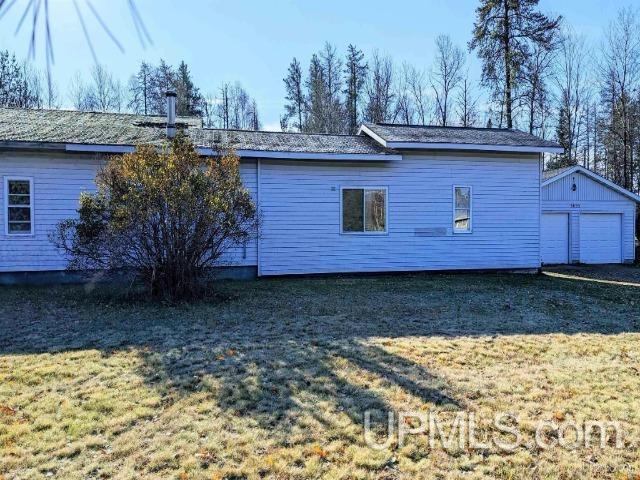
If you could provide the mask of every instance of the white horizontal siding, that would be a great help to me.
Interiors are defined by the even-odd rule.
[[[636,204],[628,198],[580,173],[575,173],[551,183],[542,188],[542,205],[543,211],[549,211],[566,212],[570,214],[570,262],[580,262],[580,214],[584,212],[615,213],[622,213],[622,255],[623,261],[633,261],[635,254],[635,226]],[[576,190],[571,189],[575,180]]]
[[[614,190],[578,172],[561,178],[543,187],[543,192],[542,197],[543,201],[550,200],[583,201],[583,200],[606,201],[627,200],[627,198]],[[572,189],[574,182],[576,186],[575,190]]]
[[[260,271],[264,275],[306,273],[491,268],[534,268],[539,266],[539,167],[537,156],[519,157],[504,155],[406,155],[401,162],[370,164],[333,164],[316,162],[294,163],[262,160],[260,200],[263,222],[260,243]],[[388,186],[388,233],[384,235],[340,235],[340,190],[341,186]],[[453,184],[473,186],[473,234],[454,234],[452,230],[452,188]],[[416,229],[444,228],[447,234],[439,237],[416,236]]]
[[[220,259],[220,264],[227,266],[257,266],[257,241],[255,236],[244,245],[233,247]],[[251,194],[254,201],[256,201],[257,183],[257,162],[251,159],[247,160],[242,159],[240,165],[240,174],[244,185]]]
[[[94,179],[101,162],[100,158],[94,155],[71,155],[27,153],[0,153],[0,180],[5,176],[24,176],[33,178],[34,198],[34,234],[29,236],[9,236],[5,234],[4,181],[0,182],[0,271],[39,271],[62,270],[67,267],[67,259],[49,242],[48,235],[61,220],[76,217],[79,197],[81,191],[95,191]],[[255,239],[246,246],[233,249],[223,260],[225,265],[256,265],[257,261]],[[244,183],[251,192],[255,193],[256,183],[256,165],[254,160],[241,163],[241,173]]]
[[[5,234],[5,221],[6,207],[4,203],[4,191],[0,196],[0,221],[2,228],[0,235],[0,271],[41,271],[66,269],[67,261],[48,239],[49,232],[53,231],[60,220],[76,216],[79,196],[82,191],[95,191],[94,179],[101,162],[97,156],[67,156],[55,154],[48,155],[34,154],[17,154],[1,153],[0,158],[0,177],[11,176],[27,176],[33,178],[34,200],[34,234],[29,236],[13,236]],[[1,183],[0,190],[4,188],[4,182]]]

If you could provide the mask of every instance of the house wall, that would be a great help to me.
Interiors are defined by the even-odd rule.
[[[381,163],[354,163],[261,161],[260,206],[263,221],[260,240],[259,270],[262,275],[344,272],[402,271],[449,269],[534,268],[540,267],[540,176],[538,155],[468,154],[423,153],[404,156],[401,161]],[[388,235],[340,234],[340,186],[384,186],[388,188]],[[452,233],[453,213],[453,184],[473,187],[473,231],[470,235]]]
[[[0,225],[0,272],[42,271],[65,270],[68,260],[48,241],[48,234],[61,220],[75,217],[80,193],[95,190],[94,179],[102,160],[99,156],[75,154],[71,155],[31,153],[12,153],[0,152]],[[15,236],[5,235],[5,209],[4,176],[24,176],[33,178],[34,198],[34,234],[27,236]],[[256,243],[254,239],[245,246],[236,247],[224,259],[224,264],[231,266],[255,266],[257,261]],[[256,184],[256,161],[242,161],[241,166],[241,174],[246,187],[255,194]]]
[[[542,188],[542,212],[565,212],[569,214],[570,223],[569,232],[570,237],[569,262],[574,263],[580,261],[580,213],[618,213],[622,215],[622,259],[626,262],[633,262],[635,255],[635,212],[636,204],[627,197],[579,172],[578,172],[560,179],[547,185]],[[575,180],[576,190],[571,189]]]
[[[231,266],[256,266],[258,262],[261,275],[313,273],[394,271],[489,268],[539,268],[539,214],[540,190],[539,161],[537,155],[467,154],[425,153],[405,156],[400,162],[323,162],[260,160],[242,159],[241,170],[242,180],[257,200],[258,193],[258,171],[260,171],[259,206],[262,219],[260,244],[253,240],[232,250],[222,263]],[[34,235],[23,237],[6,236],[4,230],[4,182],[0,182],[0,272],[64,270],[68,262],[48,241],[48,234],[60,220],[75,217],[80,191],[94,191],[94,178],[102,160],[96,155],[72,154],[12,153],[0,153],[0,176],[25,176],[34,178]],[[388,188],[388,233],[383,236],[340,234],[340,186],[383,186]],[[453,184],[473,187],[473,230],[471,234],[453,234]]]

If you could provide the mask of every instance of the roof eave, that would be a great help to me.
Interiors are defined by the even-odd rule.
[[[281,159],[312,160],[345,161],[398,161],[402,160],[402,156],[397,154],[369,153],[347,153],[303,152],[277,151],[269,151],[255,150],[237,149],[236,154],[241,157]],[[205,149],[199,148],[199,151],[209,151],[212,149]],[[203,155],[212,154],[212,150],[211,153],[202,153]]]
[[[555,153],[559,154],[564,152],[564,149],[560,147],[544,146],[505,145],[483,144],[447,143],[405,142],[386,142],[386,147],[398,150],[444,150],[467,151],[505,152],[508,153]]]
[[[260,158],[304,160],[351,161],[398,161],[402,159],[402,155],[377,153],[351,153],[347,154],[339,153],[310,152],[274,151],[236,149],[236,153],[239,157],[250,158]],[[93,153],[116,154],[130,153],[136,150],[134,145],[101,144],[75,143],[55,143],[11,141],[1,141],[0,146],[3,149],[60,151],[80,153]],[[210,156],[216,154],[216,149],[208,147],[197,147],[198,154],[205,156]]]

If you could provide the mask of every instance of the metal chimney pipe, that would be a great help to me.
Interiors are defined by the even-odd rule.
[[[176,100],[177,94],[172,91],[166,91],[166,103],[167,119],[166,134],[168,138],[174,138],[176,134]]]

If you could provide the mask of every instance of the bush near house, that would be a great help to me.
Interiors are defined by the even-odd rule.
[[[153,296],[175,300],[197,295],[208,272],[229,248],[248,239],[256,230],[256,209],[249,193],[242,184],[239,172],[239,159],[235,154],[224,151],[213,157],[201,158],[188,138],[180,132],[162,152],[152,145],[139,146],[134,153],[112,157],[96,177],[97,193],[83,193],[80,199],[79,218],[62,221],[52,236],[53,242],[70,256],[69,268],[74,270],[95,269],[117,270],[130,269],[137,273]]]

